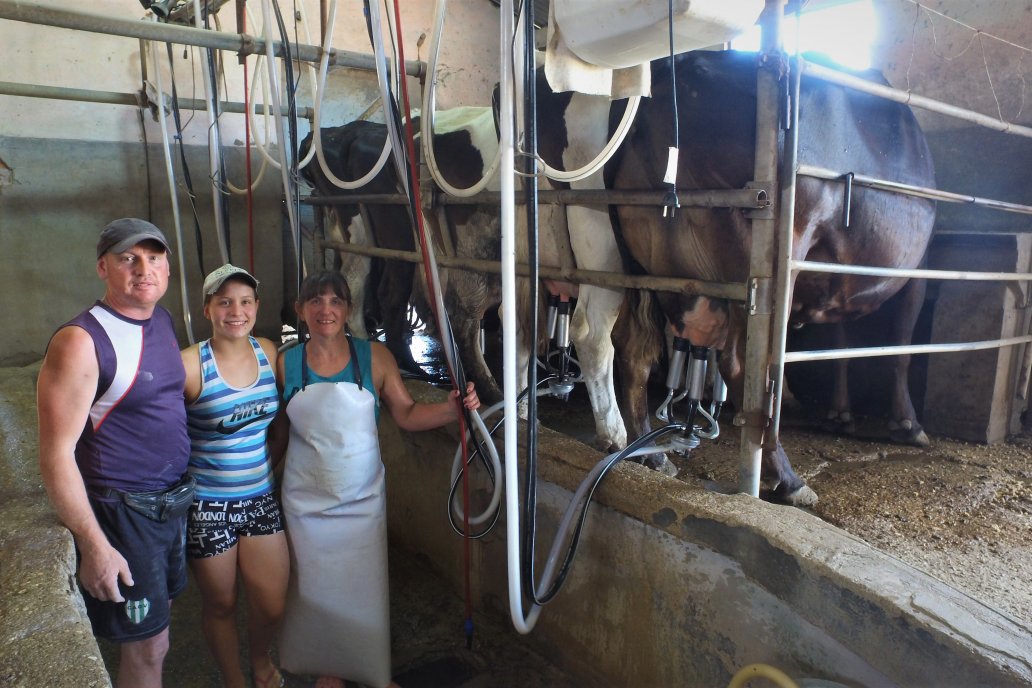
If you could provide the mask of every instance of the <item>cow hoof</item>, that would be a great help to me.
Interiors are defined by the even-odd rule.
[[[845,411],[839,412],[834,410],[830,410],[823,424],[823,429],[827,432],[834,434],[851,435],[855,434],[856,430],[855,420],[850,411]]]
[[[804,484],[796,489],[789,492],[784,489],[783,483],[776,488],[764,491],[760,496],[769,501],[797,507],[812,507],[816,505],[818,501],[818,495],[808,486]]]
[[[808,485],[804,485],[788,494],[784,499],[787,504],[799,507],[812,507],[816,505],[818,501],[818,496]]]
[[[645,465],[649,468],[669,477],[676,477],[679,471],[676,465],[663,454],[660,454],[655,457],[651,456],[645,457]]]
[[[900,444],[910,445],[924,448],[930,446],[930,439],[919,424],[909,420],[905,420],[898,423],[890,423],[890,429],[889,436],[891,441]]]

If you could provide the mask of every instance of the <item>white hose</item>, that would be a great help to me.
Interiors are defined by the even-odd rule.
[[[314,112],[312,138],[312,144],[306,160],[314,153],[324,175],[336,187],[347,190],[353,190],[365,186],[379,174],[392,150],[392,137],[388,135],[377,161],[369,172],[354,181],[342,180],[333,173],[325,159],[321,139],[321,113],[328,68],[332,31],[335,21],[337,2],[332,0],[328,12],[327,28],[322,50],[314,100]],[[379,78],[381,60],[377,59],[377,73]],[[391,118],[388,113],[386,118],[389,127]],[[372,8],[377,5],[374,1],[370,6],[372,15]],[[374,55],[382,54],[374,50]],[[377,31],[374,27],[374,38]],[[381,94],[385,91],[381,87]],[[377,10],[377,20],[379,15]]]
[[[217,92],[211,80],[211,72],[208,67],[214,51],[208,50],[208,59],[202,66],[202,73],[208,119],[208,152],[210,177],[212,185],[213,212],[220,256],[223,263],[229,263],[229,251],[226,241],[223,211],[224,202],[222,184],[221,141],[219,119],[215,110],[214,100],[217,96]],[[204,29],[201,10],[200,0],[193,0],[194,18],[195,28]]]
[[[433,144],[437,81],[436,70],[444,24],[447,0],[437,0],[435,7],[434,24],[432,28],[428,59],[428,82],[423,92],[420,132],[423,144],[425,161],[432,178],[442,190],[451,195],[462,197],[472,196],[483,190],[496,174],[502,155],[499,147],[479,181],[470,187],[463,189],[452,186],[444,177],[437,164]],[[503,46],[502,50],[504,54],[507,48]]]
[[[501,237],[502,315],[503,349],[503,397],[505,401],[504,432],[505,480],[510,489],[506,490],[508,586],[510,615],[516,630],[523,635],[532,630],[540,613],[540,607],[533,607],[529,615],[524,616],[521,578],[520,529],[520,514],[518,490],[517,458],[518,454],[516,401],[518,393],[516,381],[517,356],[516,347],[516,276],[514,147],[513,143],[514,97],[512,89],[512,57],[509,51],[514,32],[512,0],[502,0],[500,7],[500,81],[499,132],[501,203],[500,207]]]
[[[298,247],[300,243],[300,237],[297,219],[293,201],[292,181],[289,173],[288,154],[289,139],[285,127],[285,119],[283,115],[280,98],[281,90],[278,69],[269,68],[268,72],[271,78],[272,86],[271,90],[277,134],[279,140],[278,153],[286,207],[294,246]],[[264,35],[267,61],[270,66],[276,64],[273,46],[273,38],[270,28],[274,23],[271,17],[272,13],[271,4],[273,0],[263,0],[262,4],[263,20],[263,31]],[[303,263],[303,255],[299,255],[298,260]]]
[[[184,321],[188,342],[191,346],[195,343],[186,283],[186,274],[182,238],[182,230],[172,157],[167,128],[167,120],[161,74],[161,69],[158,58],[158,44],[150,41],[151,55],[155,77],[155,84],[158,113],[163,145],[162,149],[164,157],[172,211],[176,245],[176,254],[179,271],[179,278]],[[155,15],[152,20],[158,21]]]
[[[245,116],[249,119],[252,139],[247,145],[253,144],[264,160],[257,179],[252,185],[252,190],[256,188],[268,164],[278,170],[281,166],[268,152],[267,147],[271,139],[267,134],[264,143],[260,142],[256,135],[258,129],[254,119],[255,89],[260,79],[263,87],[263,127],[268,135],[270,129],[269,122],[270,111],[268,106],[271,96],[267,78],[268,70],[268,62],[262,54],[258,53],[255,57],[254,75],[250,87],[249,99],[251,106]],[[311,37],[304,5],[300,4],[297,8],[300,15],[307,43],[311,44]],[[304,63],[311,82],[310,87],[314,95],[317,91],[316,70],[309,62]],[[307,165],[314,156],[314,151],[310,149],[305,158],[298,163],[299,170]],[[258,25],[248,5],[246,9],[249,22],[253,26]],[[247,193],[234,188],[230,188],[236,193]],[[264,25],[260,34],[265,35],[266,31]]]
[[[628,103],[620,122],[614,134],[593,160],[580,168],[570,171],[557,170],[546,163],[542,158],[539,162],[546,176],[554,180],[568,183],[585,179],[601,169],[609,160],[622,143],[630,129],[636,115],[641,100],[641,96],[633,96],[628,99]]]

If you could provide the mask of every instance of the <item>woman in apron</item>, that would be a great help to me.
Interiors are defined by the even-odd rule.
[[[320,675],[319,688],[343,685],[342,678],[375,688],[391,685],[391,677],[384,472],[379,453],[377,422],[381,403],[403,431],[434,429],[458,418],[457,390],[446,403],[416,404],[403,384],[395,359],[382,344],[351,338],[344,329],[352,308],[349,287],[340,273],[328,271],[309,276],[301,285],[296,309],[311,338],[281,355],[276,365],[290,426],[283,481],[282,502],[291,553],[291,576],[279,650],[281,666],[294,673]],[[480,405],[471,383],[462,402],[471,411]]]

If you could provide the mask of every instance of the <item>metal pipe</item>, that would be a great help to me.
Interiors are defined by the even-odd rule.
[[[803,61],[803,71],[807,74],[819,79],[840,85],[883,98],[974,123],[987,128],[1032,139],[1032,128],[1010,123],[969,110],[933,99],[872,82],[826,67],[809,62]]]
[[[548,267],[543,266],[538,269],[541,276],[548,279],[610,287],[646,289],[693,295],[698,294],[727,300],[744,301],[748,295],[745,286],[740,284],[709,282],[694,279],[631,275],[601,271]],[[367,246],[332,240],[324,240],[316,238],[314,243],[316,251],[328,248],[360,255],[416,263],[422,262],[421,253]],[[444,267],[495,274],[502,273],[502,268],[497,261],[447,256],[438,256],[438,263]],[[521,264],[516,266],[516,274],[526,277],[530,274],[527,264]]]
[[[796,55],[792,60],[790,75],[790,90],[789,127],[785,135],[784,155],[785,159],[783,169],[785,173],[782,185],[779,225],[778,269],[774,305],[776,311],[773,332],[774,340],[772,344],[771,377],[774,387],[774,402],[772,408],[772,420],[770,432],[779,437],[784,381],[784,365],[794,280],[792,254],[793,250],[796,197],[799,126],[799,105],[801,86],[800,58]]]
[[[49,99],[102,104],[122,105],[144,107],[151,101],[141,92],[131,93],[95,90],[39,85],[4,81],[0,81],[0,95]],[[181,109],[204,110],[206,106],[203,100],[179,97],[177,101]],[[244,104],[237,102],[220,102],[222,112],[241,114],[245,112]],[[311,120],[313,116],[312,108],[298,108],[298,116]],[[253,108],[255,113],[260,114],[264,106],[258,105]],[[283,114],[287,114],[285,107]]]
[[[764,435],[764,427],[760,419],[769,412],[768,372],[771,354],[772,289],[768,288],[773,278],[775,266],[775,233],[777,229],[775,213],[758,211],[752,221],[750,264],[749,268],[750,282],[765,287],[757,289],[755,308],[750,307],[746,322],[746,334],[743,399],[740,417],[742,421],[738,490],[758,498]],[[753,180],[768,186],[772,193],[778,188],[778,145],[780,104],[778,86],[782,60],[781,39],[784,0],[767,0],[762,18],[762,46],[757,73],[756,98],[756,141]]]
[[[661,206],[665,191],[585,189],[587,190],[538,190],[539,203],[558,205],[632,205]],[[766,191],[761,189],[742,189],[738,190],[677,190],[681,206],[761,209],[770,206]],[[401,194],[352,194],[348,195],[314,195],[303,201],[312,205],[348,204],[364,203],[399,204],[408,202],[407,197]],[[501,192],[485,191],[469,197],[461,197],[439,192],[433,193],[427,205],[432,207],[439,205],[492,205],[500,203]],[[523,204],[522,200],[516,199],[516,203]]]
[[[920,269],[912,269],[860,266],[808,261],[791,261],[790,265],[793,270],[813,272],[891,277],[900,277],[930,279],[944,279],[966,281],[1027,281],[1032,280],[1032,273],[984,272]]]
[[[892,346],[787,352],[785,356],[785,363],[799,362],[900,355],[908,355],[949,352],[972,351],[999,348],[1032,342],[1032,334],[1024,336],[972,342]]]
[[[934,200],[955,203],[971,204],[1008,212],[1023,214],[1032,214],[1032,206],[1012,203],[913,185],[879,179],[853,173],[852,184],[913,196]],[[798,174],[830,181],[843,182],[845,174],[816,166],[803,164],[798,166]]]
[[[207,30],[177,25],[121,18],[79,9],[72,10],[25,0],[0,0],[0,18],[29,23],[90,32],[181,44],[235,52],[243,55],[265,53],[265,39],[251,35]],[[373,56],[355,52],[331,49],[328,64],[374,71],[377,64]],[[291,57],[306,62],[319,62],[322,53],[321,46],[294,43],[291,47]],[[425,74],[425,63],[418,61],[405,61],[405,74],[422,79]],[[273,55],[283,57],[286,53],[281,41],[272,41]]]

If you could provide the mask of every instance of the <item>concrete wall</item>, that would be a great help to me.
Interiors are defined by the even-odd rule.
[[[1021,414],[1027,406],[1026,389],[1019,389],[1018,384],[1022,371],[1023,345],[1003,348],[932,356],[928,362],[927,385],[924,404],[926,427],[929,433],[986,443],[998,442],[1021,430]],[[937,342],[971,342],[1023,336],[1029,331],[1029,311],[1025,288],[998,282],[945,282],[936,286],[936,308],[930,337]],[[1028,272],[1032,267],[1032,238],[1028,235],[943,234],[936,237],[929,251],[929,267],[936,269],[971,269],[989,272]]]
[[[0,366],[39,360],[54,329],[103,294],[103,284],[97,276],[95,246],[100,231],[109,220],[125,216],[149,217],[175,242],[162,154],[156,145],[34,138],[0,137],[0,151],[15,172],[17,183],[0,193],[0,290],[4,295],[4,306],[0,311],[0,325],[7,334],[0,356]],[[278,336],[285,266],[293,266],[293,257],[283,260],[281,203],[275,195],[275,179],[265,179],[255,203],[254,270],[260,281],[261,306],[257,333],[267,336]],[[195,231],[188,204],[180,206],[183,214],[182,251],[171,256],[173,276],[162,304],[172,312],[181,344],[187,343],[180,289],[182,274],[179,259],[183,260],[192,327],[197,339],[207,338],[211,331],[202,314],[201,284],[205,273],[222,264],[214,232],[203,232],[204,267],[199,266]],[[237,264],[249,267],[247,217],[242,196],[229,199],[231,211],[231,259]],[[207,150],[194,146],[186,152],[193,173],[199,211],[210,208],[211,186],[205,186]],[[241,179],[240,151],[231,151],[228,159],[230,173]],[[210,211],[199,217],[203,228],[212,224]]]
[[[73,542],[69,532],[58,522],[49,505],[38,469],[35,387],[38,364],[23,368],[0,368],[0,685],[13,687],[100,688],[111,685],[101,654],[93,635],[74,579],[76,563]]]
[[[725,685],[737,670],[754,661],[775,665],[796,678],[811,677],[860,686],[920,686],[1024,685],[1032,681],[1032,630],[802,511],[770,505],[751,498],[704,492],[635,465],[622,463],[605,481],[591,509],[573,570],[560,596],[546,607],[531,637],[540,651],[586,685],[623,686]],[[444,512],[447,476],[455,444],[442,433],[399,433],[386,421],[380,435],[387,469],[390,525],[392,541],[428,556],[461,593],[463,577],[462,541],[447,526]],[[574,440],[541,429],[539,562],[574,488],[600,455]],[[474,604],[478,614],[507,614],[504,523],[493,534],[472,544]],[[440,393],[410,385],[418,399]]]

